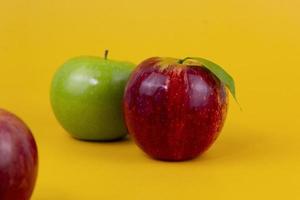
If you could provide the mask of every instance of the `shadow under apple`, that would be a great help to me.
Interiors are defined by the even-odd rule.
[[[236,131],[229,130],[222,133],[217,140],[211,147],[208,151],[194,160],[194,162],[209,162],[218,161],[235,162],[255,160],[263,159],[272,154],[269,149],[274,149],[274,142],[272,142],[272,138],[270,137],[270,133],[254,130],[246,130],[242,131],[234,130]]]

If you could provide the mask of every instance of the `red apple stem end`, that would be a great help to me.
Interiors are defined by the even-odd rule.
[[[188,58],[189,60],[189,57],[187,57],[183,59],[179,59],[178,62],[179,64],[183,64]]]

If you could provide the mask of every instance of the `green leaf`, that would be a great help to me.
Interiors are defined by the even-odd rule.
[[[226,85],[229,90],[236,101],[238,103],[236,96],[235,89],[235,84],[233,78],[220,66],[213,62],[203,58],[197,57],[188,57],[184,59],[185,61],[190,59],[198,62],[213,73],[220,81]]]

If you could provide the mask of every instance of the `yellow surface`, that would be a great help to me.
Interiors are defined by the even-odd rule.
[[[33,200],[69,200],[128,199],[132,200],[199,199],[294,199],[299,198],[300,156],[300,83],[300,0],[254,0],[250,1],[236,0],[188,0],[182,1],[164,0],[83,0],[22,0],[6,1],[2,0],[0,8],[0,107],[5,108],[17,114],[26,121],[33,131],[39,146],[40,160],[40,170]],[[242,113],[231,97],[231,102],[227,121],[219,139],[209,151],[199,158],[190,162],[172,163],[154,161],[146,156],[130,141],[114,143],[90,143],[77,141],[69,137],[56,121],[51,111],[48,94],[52,76],[57,67],[70,57],[81,55],[102,55],[105,48],[110,48],[110,58],[133,61],[137,63],[146,58],[157,55],[174,57],[201,56],[211,59],[223,66],[235,77],[238,97],[243,109]]]

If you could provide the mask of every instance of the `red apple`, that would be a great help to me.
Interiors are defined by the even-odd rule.
[[[186,160],[194,158],[209,148],[219,135],[225,120],[227,111],[228,99],[226,86],[227,82],[226,78],[231,78],[228,74],[215,64],[207,60],[198,58],[194,59],[188,58],[182,60],[171,58],[165,58],[153,57],[144,61],[139,65],[132,74],[127,84],[125,91],[123,105],[126,123],[130,134],[141,149],[153,158],[161,160],[176,161]],[[220,78],[225,80],[223,83]]]
[[[0,109],[0,200],[29,200],[31,196],[32,192],[34,188],[37,175],[38,163],[38,158],[37,147],[34,139],[31,132],[27,126],[17,117],[11,113]]]

